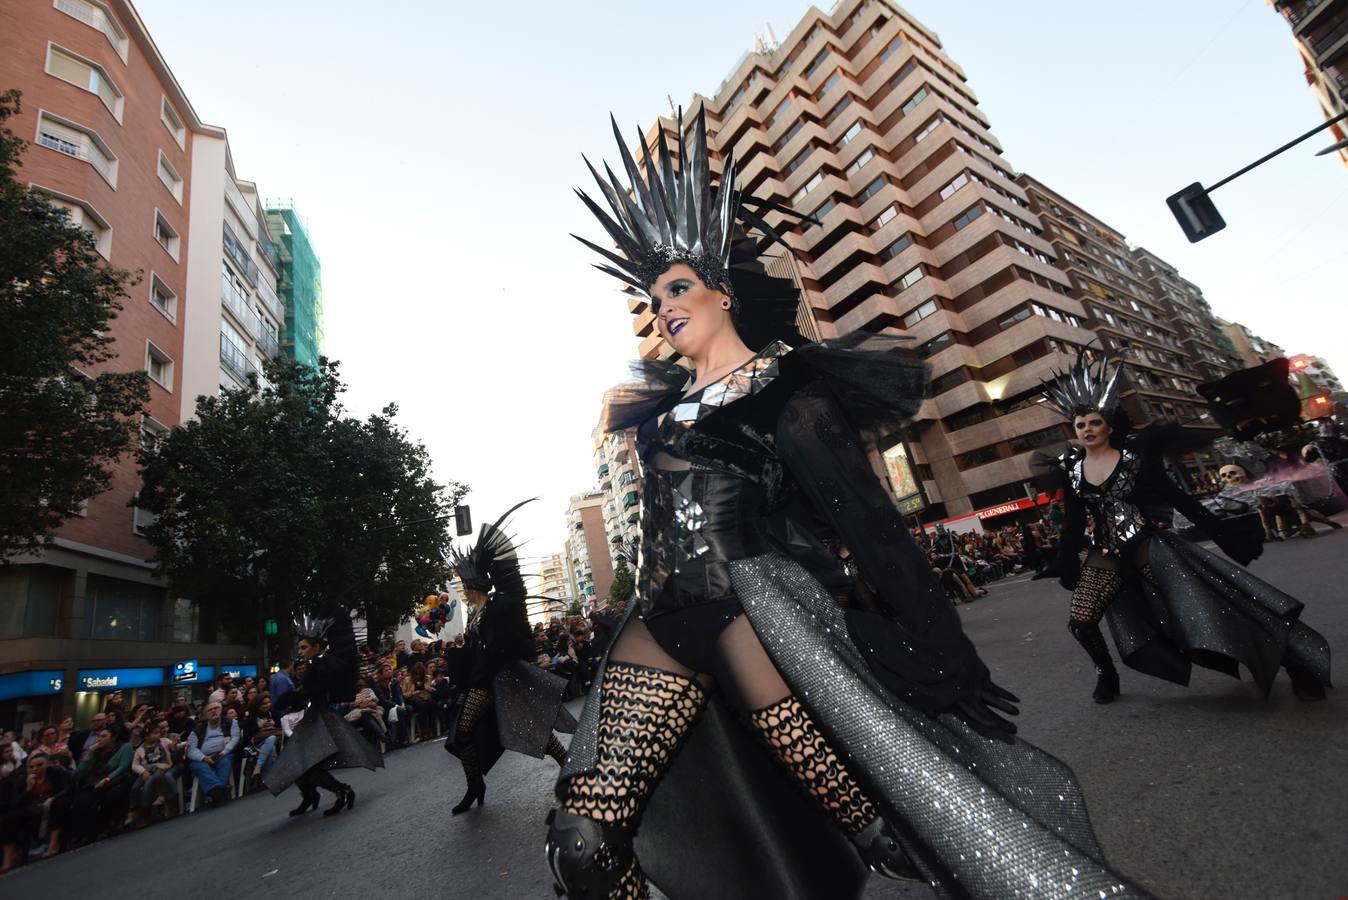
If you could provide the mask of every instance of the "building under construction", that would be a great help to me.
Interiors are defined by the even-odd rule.
[[[268,230],[274,243],[280,248],[281,274],[278,292],[285,304],[285,319],[281,342],[283,351],[297,361],[316,367],[323,352],[321,265],[303,221],[291,200],[271,200],[267,202],[266,215]]]

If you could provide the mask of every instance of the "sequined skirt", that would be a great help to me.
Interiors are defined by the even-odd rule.
[[[513,661],[498,672],[492,684],[498,732],[502,748],[541,759],[554,729],[566,733],[574,732],[575,720],[562,705],[568,680],[525,661]]]
[[[1324,637],[1300,621],[1303,604],[1229,560],[1171,532],[1154,531],[1147,550],[1151,579],[1131,570],[1123,589],[1105,613],[1122,661],[1136,670],[1180,684],[1188,684],[1193,663],[1237,677],[1243,665],[1263,692],[1268,694],[1280,666],[1288,661],[1315,675],[1323,684],[1330,685],[1330,649]]]
[[[353,726],[326,706],[311,704],[285,744],[279,756],[265,778],[265,784],[273,795],[279,795],[307,771],[317,766],[333,768],[365,768],[373,770],[384,766],[381,752],[358,733]]]
[[[1148,897],[1144,890],[1107,867],[1091,826],[1080,787],[1067,765],[1022,740],[1007,744],[983,738],[952,715],[928,716],[899,701],[873,674],[849,637],[842,609],[804,568],[783,556],[767,554],[731,563],[733,585],[748,618],[781,675],[899,832],[907,854],[940,896],[986,898]],[[637,851],[652,881],[672,898],[742,896],[740,885],[759,879],[760,895],[787,897],[856,897],[865,885],[865,872],[848,868],[848,843],[813,810],[802,806],[791,817],[771,812],[772,805],[785,803],[769,785],[774,767],[758,748],[746,749],[735,723],[714,701],[710,710],[712,736],[700,735],[710,724],[702,721],[653,798],[637,840]],[[566,779],[594,768],[599,698],[598,679],[583,713],[558,790],[564,794]],[[713,824],[728,816],[750,824],[720,846],[704,837]],[[819,871],[827,871],[833,883],[821,887]],[[793,849],[803,845],[811,848],[800,858]]]

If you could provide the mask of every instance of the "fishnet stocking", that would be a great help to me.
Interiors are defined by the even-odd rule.
[[[876,819],[876,810],[795,696],[788,696],[776,703],[752,713],[749,720],[773,752],[807,793],[827,811],[848,834],[857,834]]]
[[[482,688],[471,688],[461,698],[459,716],[457,721],[455,742],[459,747],[459,756],[463,766],[467,782],[471,785],[481,778],[480,763],[475,745],[472,739],[477,723],[491,707],[493,698],[489,690]]]
[[[1077,585],[1072,594],[1070,616],[1073,621],[1086,624],[1098,625],[1108,605],[1112,602],[1122,586],[1123,580],[1120,572],[1087,565],[1082,568]]]
[[[544,752],[560,764],[564,763],[567,753],[566,749],[555,735],[551,735]]]
[[[634,832],[654,787],[663,776],[706,703],[706,694],[695,681],[660,669],[610,660],[603,674],[595,770],[569,779],[562,811]],[[620,882],[609,895],[612,900],[635,900],[649,896],[646,882],[634,857]],[[602,847],[595,865],[617,865],[615,852]]]

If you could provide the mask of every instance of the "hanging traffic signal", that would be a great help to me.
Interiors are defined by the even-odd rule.
[[[454,515],[456,527],[456,532],[458,536],[464,536],[472,533],[472,529],[470,507],[464,505],[454,507]]]
[[[1225,228],[1226,223],[1216,208],[1208,192],[1201,183],[1195,182],[1165,200],[1190,243],[1195,243]]]

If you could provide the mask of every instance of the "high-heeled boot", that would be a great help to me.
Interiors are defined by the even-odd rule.
[[[289,812],[289,817],[296,817],[312,810],[317,809],[321,798],[317,790],[313,789],[307,789],[301,791],[301,804],[297,807]]]
[[[1069,630],[1085,650],[1096,667],[1097,681],[1092,697],[1095,702],[1102,704],[1109,703],[1119,695],[1120,691],[1119,675],[1110,655],[1104,637],[1098,624],[1074,619],[1069,622]]]
[[[549,818],[550,828],[546,848],[558,891],[575,900],[634,900],[648,896],[648,888],[630,843],[652,791],[668,770],[683,741],[705,706],[706,694],[695,681],[665,670],[610,660],[603,674],[594,770],[569,777],[562,803]]]
[[[334,804],[328,809],[323,812],[323,817],[330,817],[339,813],[346,809],[351,808],[354,804],[354,792],[350,785],[346,784],[339,784],[339,787]]]

